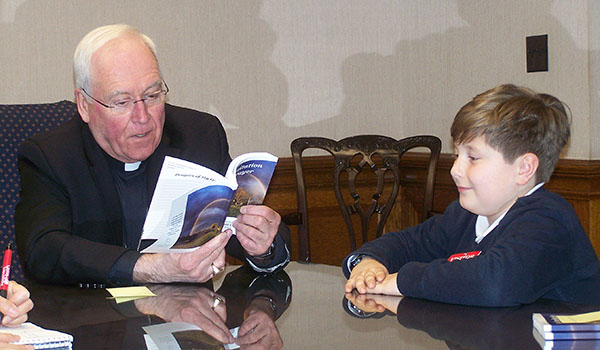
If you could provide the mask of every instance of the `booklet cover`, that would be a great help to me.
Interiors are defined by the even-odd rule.
[[[195,249],[229,227],[233,230],[232,223],[236,218],[241,207],[248,204],[262,204],[278,158],[266,152],[257,152],[244,154],[233,159],[229,166],[225,176],[203,166],[187,161],[167,156],[164,161],[146,219],[140,243],[140,252],[145,253],[187,252]]]

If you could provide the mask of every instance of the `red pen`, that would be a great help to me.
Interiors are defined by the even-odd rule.
[[[3,298],[7,298],[7,292],[9,283],[11,263],[12,257],[11,243],[9,243],[4,253],[4,255],[0,280],[0,294]]]

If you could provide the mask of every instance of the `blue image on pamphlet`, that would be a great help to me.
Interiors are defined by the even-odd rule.
[[[236,175],[236,180],[238,184],[238,188],[236,192],[227,216],[236,217],[239,215],[239,210],[242,206],[250,204],[262,204],[264,200],[271,178],[277,163],[272,161],[264,160],[252,160],[240,164],[237,168]]]
[[[198,246],[208,241],[221,232],[225,218],[227,214],[233,193],[232,189],[226,186],[218,185],[213,185],[202,188],[192,193],[188,196],[184,221],[180,237],[172,248],[178,249],[188,248]]]

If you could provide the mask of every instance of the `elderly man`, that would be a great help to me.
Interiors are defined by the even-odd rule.
[[[205,282],[225,265],[225,252],[247,261],[257,271],[271,272],[282,268],[289,260],[289,231],[275,211],[265,206],[245,206],[234,225],[237,231],[236,237],[227,230],[193,252],[168,254],[141,254],[137,250],[145,217],[164,157],[169,155],[201,164],[223,174],[231,160],[224,129],[216,117],[203,113],[165,104],[168,88],[161,74],[153,41],[129,25],[112,25],[98,28],[87,34],[80,42],[74,54],[75,97],[79,115],[53,130],[33,137],[22,144],[19,155],[19,169],[21,177],[21,200],[16,209],[16,225],[19,253],[26,271],[39,281],[53,283],[107,283],[113,285],[150,282]]]

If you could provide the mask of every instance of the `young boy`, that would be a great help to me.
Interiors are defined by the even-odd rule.
[[[346,292],[372,293],[408,296],[449,303],[485,306],[507,306],[530,303],[542,298],[581,303],[600,305],[600,263],[572,207],[559,195],[547,191],[543,185],[549,178],[570,134],[569,120],[565,105],[555,97],[512,85],[501,85],[479,95],[460,109],[450,129],[457,157],[450,172],[459,191],[459,200],[450,204],[443,215],[433,217],[421,224],[401,231],[388,233],[364,245],[344,260],[343,270],[348,280],[345,286]]]

